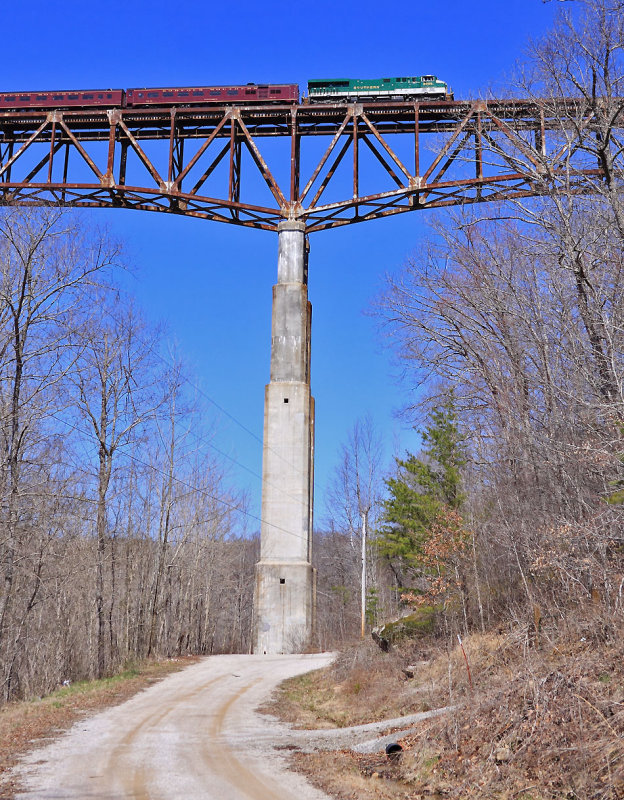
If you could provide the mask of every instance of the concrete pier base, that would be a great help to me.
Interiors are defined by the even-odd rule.
[[[255,652],[263,654],[299,653],[304,651],[309,642],[314,622],[315,589],[315,571],[309,562],[261,562],[256,565],[255,595],[257,599],[259,616]]]
[[[307,296],[307,254],[304,225],[296,222],[284,222],[279,226],[278,281],[273,290],[271,374],[265,393],[261,543],[261,557],[256,569],[254,600],[254,652],[270,654],[301,652],[309,642],[314,626],[315,592],[315,575],[311,563],[311,545],[313,490],[314,405],[310,390],[310,346],[311,308]]]

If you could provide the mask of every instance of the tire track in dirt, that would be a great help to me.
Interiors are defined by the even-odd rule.
[[[105,773],[123,784],[125,796],[130,797],[134,800],[151,800],[148,784],[148,771],[145,765],[132,764],[133,749],[136,748],[138,739],[147,732],[157,729],[166,718],[179,711],[179,704],[187,702],[203,693],[217,683],[223,680],[226,676],[221,675],[188,692],[174,695],[175,705],[146,715],[124,735],[109,757]]]
[[[233,753],[231,747],[227,745],[222,735],[224,724],[231,709],[248,691],[261,682],[262,678],[258,678],[245,685],[219,707],[209,728],[209,739],[204,745],[202,754],[211,771],[218,772],[223,778],[240,792],[243,797],[249,800],[292,800],[292,796],[283,792],[278,785],[268,776],[259,774],[248,769]]]

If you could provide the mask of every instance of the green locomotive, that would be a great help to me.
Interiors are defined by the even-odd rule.
[[[308,81],[308,94],[309,102],[316,103],[342,102],[364,100],[372,101],[390,99],[401,101],[419,99],[427,100],[434,99],[451,100],[452,96],[446,83],[431,74],[421,76],[372,79],[332,79],[312,80]]]

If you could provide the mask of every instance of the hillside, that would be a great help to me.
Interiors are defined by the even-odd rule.
[[[467,637],[463,642],[471,672],[472,687],[459,645],[442,637],[404,644],[385,654],[370,642],[364,642],[341,654],[332,668],[285,683],[273,705],[273,711],[301,726],[349,725],[451,705],[455,710],[422,723],[418,733],[406,736],[398,731],[395,738],[404,748],[401,760],[391,763],[383,751],[367,756],[348,751],[292,755],[294,765],[326,792],[339,799],[396,798],[415,800],[432,797],[543,800],[614,800],[624,795],[624,650],[621,619],[608,619],[599,609],[589,608],[558,620],[551,620],[536,637],[530,625],[516,625]],[[415,666],[413,679],[402,671],[409,665]]]

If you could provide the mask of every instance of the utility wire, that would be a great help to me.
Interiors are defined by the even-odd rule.
[[[303,537],[292,531],[264,520],[262,518],[212,494],[178,477],[173,476],[173,481],[178,484],[216,502],[220,503],[228,508],[269,527],[294,537],[299,540]],[[151,470],[162,477],[169,478],[168,473],[152,464],[150,464],[135,455],[128,453],[124,453],[124,456],[136,463]],[[75,431],[89,437],[93,436],[90,432],[64,419],[51,414],[50,417],[54,419]]]
[[[194,382],[183,373],[181,373],[182,380],[206,399],[222,413],[260,444],[264,446],[263,440],[236,417],[222,406],[211,396],[196,383]],[[280,453],[267,445],[267,449],[275,455],[297,473],[303,475],[301,469],[293,464]],[[161,361],[167,366],[170,366],[170,362],[159,352],[152,345],[149,350]],[[244,466],[240,463],[239,466]]]
[[[220,411],[254,439],[262,445],[264,445],[263,440],[259,437],[232,414],[224,408],[197,384],[194,382],[182,372],[181,377],[184,382],[206,399]],[[278,488],[264,479],[261,475],[224,452],[210,442],[205,442],[206,446],[210,447],[220,454],[258,479],[261,483],[261,487],[265,485],[274,488]],[[303,476],[302,470],[294,465],[280,453],[267,445],[267,449],[281,460],[296,473]],[[171,364],[157,351],[152,346],[150,349],[153,354],[167,366]],[[296,502],[300,502],[299,499],[284,491],[282,487],[278,487],[288,497]],[[202,442],[197,435],[190,431],[190,432],[201,445]],[[314,480],[314,490],[317,490],[316,479]],[[305,504],[301,502],[302,507]]]

